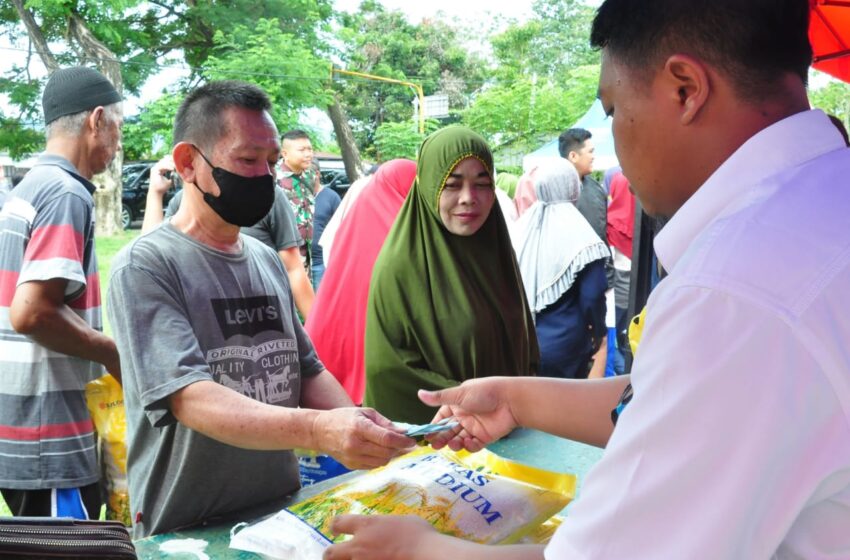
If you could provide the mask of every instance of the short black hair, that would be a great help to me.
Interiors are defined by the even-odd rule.
[[[288,131],[282,135],[282,140],[292,140],[305,139],[310,140],[309,136],[304,130],[298,129],[295,129]]]
[[[173,143],[190,142],[206,149],[211,149],[227,131],[225,122],[221,117],[224,110],[231,107],[239,107],[257,111],[271,111],[272,105],[268,96],[259,86],[238,80],[222,80],[210,82],[190,92],[182,102],[176,114],[173,132]]]
[[[676,53],[689,54],[705,61],[729,77],[739,96],[748,102],[772,97],[778,90],[775,86],[785,73],[793,73],[807,83],[808,69],[812,60],[812,49],[808,38],[809,0],[605,0],[598,10],[592,25],[591,46],[606,49],[611,56],[649,78],[669,56]]]
[[[575,151],[577,152],[581,150],[585,142],[592,137],[591,131],[581,128],[570,128],[562,133],[558,139],[558,145],[560,156],[566,159],[570,152]]]

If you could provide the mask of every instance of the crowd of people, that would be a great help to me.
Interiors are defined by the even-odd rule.
[[[447,126],[425,138],[415,160],[386,161],[342,198],[320,184],[309,135],[298,129],[279,134],[263,89],[242,81],[211,81],[188,93],[175,116],[173,152],[153,167],[143,233],[115,256],[108,288],[108,311],[115,338],[104,337],[94,237],[93,176],[106,168],[120,146],[121,98],[107,78],[85,66],[55,70],[43,91],[46,151],[3,204],[0,220],[0,492],[14,515],[96,517],[101,507],[94,429],[85,404],[84,385],[108,371],[122,383],[125,398],[131,513],[135,538],[277,509],[300,484],[293,448],[316,449],[355,469],[376,468],[409,451],[415,443],[393,421],[420,423],[454,417],[457,427],[429,438],[433,446],[476,451],[522,426],[602,447],[606,452],[582,485],[582,495],[548,545],[488,547],[438,534],[421,518],[341,515],[332,528],[353,538],[326,549],[325,558],[836,558],[850,556],[850,371],[847,285],[850,281],[850,231],[846,226],[850,149],[832,121],[809,105],[805,87],[810,59],[807,0],[695,3],[666,0],[604,0],[593,22],[590,42],[602,52],[599,96],[612,122],[621,167],[593,179],[593,137],[583,129],[568,129],[559,138],[560,156],[516,176],[498,172],[486,140],[466,126]],[[653,291],[642,319],[644,334],[630,373],[620,375],[634,247],[636,200],[648,214],[670,219],[655,241],[655,255],[667,275]],[[185,188],[162,208],[175,173]]]

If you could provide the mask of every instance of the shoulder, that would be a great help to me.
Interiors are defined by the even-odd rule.
[[[37,165],[28,173],[14,191],[14,196],[26,200],[34,205],[41,204],[63,198],[73,204],[81,204],[87,207],[93,207],[93,200],[92,196],[82,183],[69,173],[54,165]]]
[[[240,237],[243,243],[244,250],[249,254],[249,258],[256,259],[274,265],[279,262],[279,255],[270,247],[258,239],[247,234],[241,233]]]
[[[316,205],[332,210],[336,209],[341,202],[341,198],[336,192],[329,188],[323,188],[316,196]]]
[[[790,175],[775,175],[749,187],[749,193],[697,236],[676,268],[680,281],[720,290],[783,310],[792,315],[799,315],[813,302],[830,290],[834,290],[837,278],[846,277],[850,268],[850,230],[847,226],[847,206],[836,202],[835,186],[850,174],[850,150],[842,150],[817,159]]]
[[[163,269],[167,268],[169,261],[173,260],[172,254],[177,246],[178,239],[170,231],[165,223],[149,232],[138,237],[124,247],[117,253],[112,262],[112,276],[124,269],[144,270],[154,274]]]

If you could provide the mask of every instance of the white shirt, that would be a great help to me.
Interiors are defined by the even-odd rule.
[[[788,118],[758,133],[735,152],[681,208],[656,239],[656,254],[670,274],[655,290],[648,301],[646,328],[632,373],[634,398],[625,409],[601,461],[590,472],[568,517],[546,549],[546,559],[791,559],[850,558],[850,155],[836,129],[821,111],[808,111]]]

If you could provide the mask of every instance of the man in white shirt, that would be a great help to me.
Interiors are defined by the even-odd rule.
[[[850,558],[850,233],[846,216],[850,205],[850,152],[824,113],[809,110],[805,84],[812,52],[807,37],[809,3],[805,0],[716,0],[708,3],[673,0],[605,0],[595,18],[591,42],[602,49],[600,97],[612,120],[619,161],[646,211],[672,218],[655,241],[659,259],[669,273],[649,298],[645,331],[630,378],[634,394],[614,430],[609,416],[628,378],[585,381],[486,378],[437,393],[420,393],[426,403],[442,406],[436,417],[455,415],[462,424],[454,433],[434,437],[434,444],[477,449],[520,425],[607,447],[602,460],[589,474],[569,515],[547,546],[484,547],[437,534],[415,519],[347,516],[338,519],[334,528],[355,538],[331,548],[325,558],[386,558],[671,559]]]

